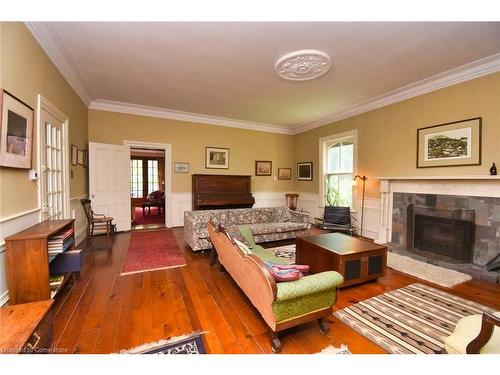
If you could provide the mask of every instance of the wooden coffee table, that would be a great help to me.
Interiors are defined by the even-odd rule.
[[[331,233],[311,236],[307,237],[298,237],[296,240],[296,264],[305,264],[310,266],[311,273],[316,273],[333,270],[339,272],[344,278],[344,283],[342,287],[353,285],[376,279],[381,276],[385,275],[386,267],[387,247],[365,240],[339,233]]]

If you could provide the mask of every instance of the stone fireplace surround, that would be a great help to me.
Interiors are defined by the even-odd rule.
[[[381,215],[379,225],[379,235],[376,242],[388,244],[392,251],[444,267],[453,269],[470,274],[475,278],[495,283],[499,282],[500,273],[493,271],[486,271],[484,267],[486,263],[500,254],[500,176],[483,176],[407,177],[379,177],[381,196]],[[444,261],[438,258],[426,257],[425,253],[413,252],[406,250],[406,208],[410,203],[420,207],[427,207],[447,210],[464,209],[470,209],[475,211],[476,237],[474,242],[473,263],[463,264]]]

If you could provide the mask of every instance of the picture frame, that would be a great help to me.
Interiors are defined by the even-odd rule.
[[[185,162],[174,162],[174,173],[181,173],[185,174],[189,173],[189,163]]]
[[[77,157],[78,149],[77,145],[73,144],[71,146],[71,164],[75,166],[77,165]]]
[[[278,168],[278,180],[291,180],[292,170],[292,168]]]
[[[417,168],[446,167],[456,166],[477,165],[481,165],[481,139],[482,117],[478,117],[468,119],[440,124],[417,129]]]
[[[211,147],[206,147],[205,158],[205,168],[210,169],[229,169],[229,148]]]
[[[33,135],[34,109],[27,104],[5,90],[0,89],[0,107],[1,111],[0,124],[0,166],[21,169],[31,169],[32,165]]]
[[[302,181],[312,181],[313,179],[313,163],[311,162],[301,162],[297,163],[297,180]]]
[[[77,164],[85,167],[86,165],[86,160],[85,162],[86,156],[85,158],[86,151],[81,149],[78,149],[77,152]]]
[[[268,161],[256,160],[255,163],[255,176],[271,176],[272,174],[272,161]]]

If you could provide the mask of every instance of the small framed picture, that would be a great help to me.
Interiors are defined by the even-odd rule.
[[[85,150],[77,149],[77,164],[80,165],[85,166]]]
[[[293,168],[278,168],[278,179],[281,180],[289,180],[291,179],[292,169]]]
[[[189,173],[189,163],[185,162],[174,162],[174,173],[182,173],[186,174]]]
[[[72,144],[71,147],[71,164],[73,165],[77,165],[77,157],[78,149],[76,145]]]
[[[481,165],[481,128],[482,118],[479,117],[421,128],[417,130],[417,168],[450,166]]]
[[[205,168],[210,169],[229,169],[229,149],[227,148],[210,147],[206,147],[206,152],[205,159],[206,163]]]
[[[258,176],[271,176],[272,174],[272,161],[255,161],[255,175]]]
[[[0,166],[24,169],[30,169],[32,164],[33,132],[34,110],[29,106],[4,90],[0,89],[0,107],[1,111],[0,124]]]
[[[313,171],[312,166],[313,168],[313,163],[311,162],[300,162],[298,163],[297,164],[297,180],[304,181],[312,181],[313,179]]]

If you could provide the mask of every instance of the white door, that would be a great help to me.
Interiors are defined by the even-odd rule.
[[[105,144],[89,142],[89,192],[92,208],[95,213],[101,213],[114,218],[112,223],[116,224],[117,231],[127,231],[131,229],[131,205],[129,181],[130,159],[128,147],[117,145]]]

